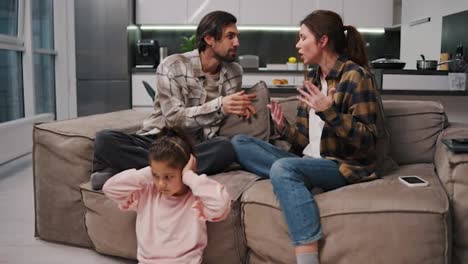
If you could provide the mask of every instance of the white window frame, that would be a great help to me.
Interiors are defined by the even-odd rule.
[[[53,31],[54,45],[53,49],[42,49],[33,47],[32,38],[32,32],[27,36],[31,37],[29,43],[31,46],[31,56],[34,58],[34,55],[38,54],[47,55],[52,55],[54,58],[54,75],[55,81],[54,85],[55,95],[54,101],[55,108],[53,113],[56,119],[58,119],[59,110],[57,106],[59,99],[57,96],[57,88],[61,87],[58,86],[56,77],[57,73],[57,68],[55,65],[58,59],[57,55],[58,53],[55,46],[56,32],[56,27],[59,27],[60,23],[56,23],[56,17],[55,19],[56,13],[61,12],[60,8],[56,9],[57,0],[52,0],[52,4],[53,8],[52,12],[53,20]],[[35,102],[35,96],[32,97],[33,101],[31,104],[33,113],[35,114],[36,109]],[[34,59],[31,59],[33,63],[32,68],[32,76],[34,77]],[[32,23],[29,20],[28,23],[31,31],[32,29]],[[32,19],[32,8],[30,8],[30,19]],[[33,83],[33,91],[35,92],[36,88]],[[33,77],[32,79],[34,84],[35,82]],[[28,1],[36,1],[34,0],[25,0]]]
[[[0,34],[0,48],[2,49],[6,49],[11,50],[11,48],[5,48],[1,47],[4,45],[8,45],[9,44],[13,46],[22,46],[24,43],[24,29],[23,31],[24,25],[24,4],[25,6],[24,0],[18,0],[18,20],[17,37],[12,37],[14,36]]]
[[[34,123],[41,122],[73,118],[77,116],[76,90],[75,40],[74,9],[74,0],[53,0],[54,30],[54,50],[49,50],[39,49],[33,50],[32,45],[32,0],[18,0],[18,33],[17,37],[5,35],[0,35],[0,49],[7,50],[18,51],[22,52],[23,93],[24,105],[24,118],[13,120],[8,122],[0,123],[0,145],[3,149],[0,153],[0,164],[24,155],[32,151],[32,128]],[[34,85],[34,54],[44,54],[55,55],[55,81],[56,109],[57,117],[53,113],[39,114],[35,114]]]
[[[23,91],[24,103],[24,110],[25,118],[33,117],[35,115],[34,84],[34,63],[33,58],[34,54],[40,54],[55,55],[55,69],[56,119],[61,120],[76,117],[77,113],[76,90],[76,74],[74,12],[74,0],[53,0],[54,30],[54,49],[33,49],[32,44],[32,29],[31,25],[32,15],[32,10],[31,5],[33,0],[18,0],[18,33],[17,37],[0,34],[0,49],[7,50],[18,51],[22,52]]]
[[[24,56],[25,51],[24,42],[24,20],[25,4],[24,0],[18,0],[17,22],[17,35],[15,36],[0,34],[0,49],[2,50],[20,52]],[[24,93],[25,91],[24,82],[22,87],[20,88],[23,89],[23,105],[24,115],[23,119],[27,117],[26,110],[26,102]],[[24,71],[24,62],[23,57],[21,66]],[[24,72],[22,72],[23,76],[22,77],[24,81]],[[13,120],[9,122],[13,122]]]
[[[77,117],[76,67],[75,48],[75,29],[74,4],[75,0],[54,0],[54,48],[57,53],[55,64],[56,105],[57,120],[62,120]]]

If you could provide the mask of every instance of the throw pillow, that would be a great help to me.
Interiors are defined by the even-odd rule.
[[[256,110],[256,114],[249,119],[244,119],[235,115],[228,115],[223,122],[220,128],[219,135],[231,138],[236,135],[241,134],[250,135],[262,140],[267,141],[269,140],[270,132],[270,114],[267,105],[269,102],[269,93],[268,88],[265,82],[261,81],[245,91],[249,94],[256,93],[256,98],[251,101]]]

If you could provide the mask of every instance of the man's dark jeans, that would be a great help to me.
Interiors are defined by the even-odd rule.
[[[133,134],[127,134],[123,132],[110,130],[104,130],[96,133],[93,167],[93,172],[100,171],[112,171],[116,173],[125,170],[134,168],[140,169],[149,165],[148,160],[148,151],[154,138],[153,135],[144,136]],[[224,171],[231,163],[237,161],[236,155],[229,139],[224,137],[215,137],[194,146],[194,154],[197,161],[197,173],[210,175]]]

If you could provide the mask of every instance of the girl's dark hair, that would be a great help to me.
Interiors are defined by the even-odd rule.
[[[199,51],[203,51],[207,48],[207,44],[204,39],[205,36],[213,36],[216,40],[220,40],[222,38],[223,28],[228,25],[237,23],[237,20],[235,16],[227,12],[221,11],[214,11],[204,16],[200,22],[197,28],[196,33],[196,45]]]
[[[190,156],[193,152],[192,147],[189,140],[181,130],[176,128],[172,128],[164,127],[157,135],[155,139],[152,143],[149,149],[149,154],[148,156],[149,160],[160,161],[167,162],[169,166],[173,168],[182,169],[186,165],[190,158]]]
[[[337,13],[326,10],[316,10],[304,18],[300,23],[305,25],[312,33],[318,41],[324,35],[328,36],[328,47],[334,52],[347,55],[349,59],[366,68],[369,68],[365,45],[364,41],[361,35],[354,26],[344,26],[341,18]]]

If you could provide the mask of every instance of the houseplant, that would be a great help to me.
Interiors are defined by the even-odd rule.
[[[195,43],[196,39],[195,34],[190,35],[192,36],[186,36],[182,37],[182,42],[180,46],[180,52],[185,52],[192,51],[194,48],[195,50]]]

